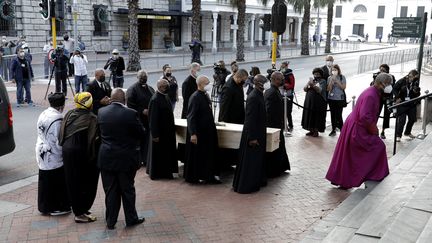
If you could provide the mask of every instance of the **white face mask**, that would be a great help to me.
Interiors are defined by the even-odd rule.
[[[386,86],[384,89],[384,93],[387,93],[388,94],[392,92],[392,86],[390,85]]]
[[[212,85],[210,84],[209,84],[205,86],[204,89],[206,92],[210,93],[211,89],[212,89]]]
[[[270,82],[266,82],[263,87],[264,87],[264,90],[266,90],[270,89],[271,85]]]
[[[328,66],[332,66],[333,64],[333,62],[331,61],[326,61],[326,65]]]
[[[336,76],[338,75],[338,71],[332,71],[332,73],[335,77]]]

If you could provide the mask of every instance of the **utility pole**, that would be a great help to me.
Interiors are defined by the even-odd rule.
[[[74,22],[73,20],[74,26],[73,25],[74,39],[74,49],[75,51],[78,47],[78,34],[77,27],[78,9],[78,5],[77,0],[73,0],[72,10],[73,18]]]

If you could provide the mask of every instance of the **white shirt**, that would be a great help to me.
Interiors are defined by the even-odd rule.
[[[88,62],[86,55],[81,54],[83,55],[82,59],[80,56],[74,55],[70,58],[70,63],[73,64],[74,64],[74,72],[75,76],[82,76],[87,75],[87,70],[86,65]]]
[[[72,52],[74,45],[74,40],[73,38],[69,38],[68,41],[63,40],[64,48],[65,49],[69,52],[72,53]]]
[[[51,170],[56,169],[63,166],[62,148],[59,144],[58,138],[62,120],[63,116],[59,111],[51,107],[49,107],[41,113],[38,119],[37,125],[37,129],[38,135],[35,150],[36,154],[36,158],[38,165],[39,169],[44,170]]]

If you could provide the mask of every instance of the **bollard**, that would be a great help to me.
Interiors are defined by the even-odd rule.
[[[419,134],[417,137],[418,139],[422,139],[423,140],[426,136],[426,126],[428,122],[427,116],[428,112],[428,103],[427,99],[429,98],[425,98],[424,101],[424,105],[422,121],[422,126],[423,134]],[[429,92],[427,89],[425,92],[425,95],[429,94]]]
[[[356,103],[356,96],[352,96],[352,109],[353,111]]]

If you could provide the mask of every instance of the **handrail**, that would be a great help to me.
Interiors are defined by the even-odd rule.
[[[387,108],[390,110],[391,110],[400,106],[415,102],[416,101],[426,98],[432,95],[432,93],[430,93],[428,94],[414,98],[407,101],[404,101],[400,103],[393,105]]]

